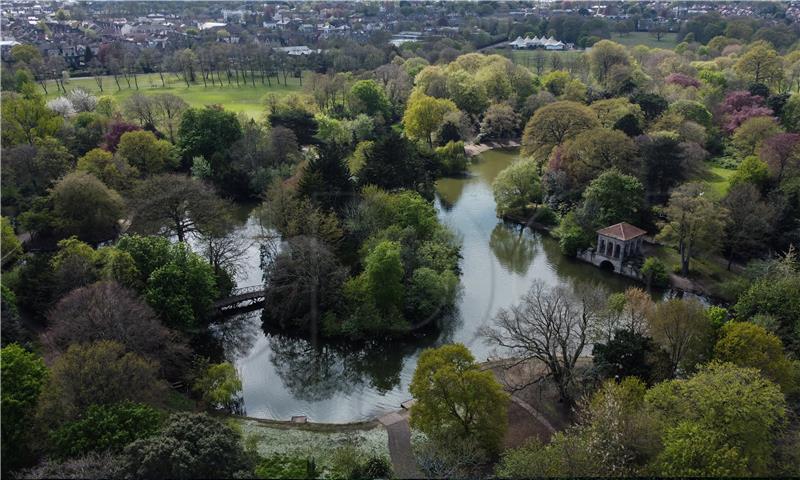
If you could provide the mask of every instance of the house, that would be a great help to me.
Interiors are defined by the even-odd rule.
[[[601,268],[610,270],[616,273],[636,279],[642,279],[640,271],[642,252],[642,247],[646,231],[628,223],[624,222],[606,227],[597,231],[597,243],[595,249],[590,249],[579,251],[576,257]]]

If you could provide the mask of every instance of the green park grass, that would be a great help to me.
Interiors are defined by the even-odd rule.
[[[706,163],[706,170],[698,176],[697,180],[704,182],[712,191],[716,198],[722,198],[727,192],[729,185],[730,177],[735,173],[734,169],[727,168],[717,165]]]
[[[679,43],[675,33],[667,33],[662,36],[661,41],[657,40],[655,36],[648,32],[632,32],[622,35],[616,33],[612,34],[611,40],[622,45],[629,47],[633,47],[637,45],[644,45],[651,48],[672,49]]]
[[[233,112],[241,112],[253,118],[259,118],[264,112],[265,98],[272,93],[279,98],[302,91],[299,78],[287,78],[288,85],[284,85],[282,77],[279,85],[271,78],[272,85],[262,84],[257,76],[255,86],[250,83],[246,86],[236,86],[235,81],[230,87],[227,82],[221,87],[218,83],[214,86],[209,82],[207,87],[200,82],[187,87],[185,82],[171,74],[165,74],[165,86],[163,88],[158,74],[142,74],[137,76],[139,87],[137,91],[132,79],[130,88],[125,80],[121,77],[119,90],[112,76],[102,76],[103,92],[101,92],[94,78],[78,78],[72,79],[64,85],[67,91],[80,88],[97,95],[109,95],[121,103],[135,93],[151,94],[168,93],[174,94],[182,98],[192,107],[201,107],[207,105],[218,104]],[[60,95],[54,82],[49,82],[47,99],[54,98]]]

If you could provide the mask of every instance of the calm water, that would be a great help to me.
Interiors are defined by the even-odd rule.
[[[478,334],[480,327],[489,323],[499,309],[515,304],[534,279],[540,279],[551,285],[572,285],[576,282],[600,282],[613,291],[619,291],[631,285],[629,281],[586,264],[576,262],[560,254],[557,243],[547,236],[500,221],[496,216],[491,184],[497,174],[517,157],[517,150],[485,152],[470,168],[470,175],[464,178],[440,180],[437,184],[436,206],[440,219],[458,233],[462,240],[462,292],[455,317],[447,322],[441,332],[406,341],[378,342],[355,349],[338,343],[314,345],[305,340],[265,334],[261,329],[260,312],[253,312],[229,319],[221,333],[225,338],[226,354],[236,365],[242,378],[245,414],[249,416],[285,420],[294,415],[306,415],[311,421],[340,423],[372,418],[384,412],[398,409],[401,402],[409,399],[408,387],[420,352],[426,348],[448,342],[461,342],[468,346],[478,360],[484,360],[493,353]],[[258,245],[254,243],[245,256],[245,266],[236,277],[239,287],[261,283]],[[259,223],[251,215],[241,227],[241,234],[254,237],[260,233]]]

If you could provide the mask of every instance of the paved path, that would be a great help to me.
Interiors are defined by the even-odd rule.
[[[510,400],[514,403],[518,405],[526,411],[532,416],[551,433],[555,433],[555,429],[549,421],[538,411],[534,407],[528,403],[521,399],[516,396],[512,395]]]
[[[424,478],[424,476],[417,467],[416,461],[412,452],[410,437],[410,429],[408,419],[410,412],[406,411],[391,413],[379,418],[379,422],[386,427],[388,434],[388,446],[395,476],[397,478]]]

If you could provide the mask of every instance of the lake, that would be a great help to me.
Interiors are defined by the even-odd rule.
[[[306,415],[310,421],[340,423],[371,419],[383,413],[399,409],[401,403],[411,398],[408,388],[421,350],[444,343],[459,342],[468,346],[479,362],[494,354],[478,333],[481,327],[490,323],[498,310],[515,304],[535,279],[540,279],[550,285],[573,285],[577,282],[599,282],[611,291],[621,291],[634,284],[626,279],[562,255],[555,240],[542,233],[503,222],[496,217],[491,184],[498,173],[518,157],[518,149],[488,151],[474,159],[466,177],[438,180],[435,204],[440,220],[456,232],[462,240],[462,290],[456,313],[444,322],[440,331],[402,341],[396,340],[375,342],[355,348],[345,343],[329,342],[314,344],[304,339],[265,334],[261,328],[260,311],[246,313],[230,318],[220,330],[227,357],[236,365],[243,383],[244,414],[251,417],[286,420],[295,415]],[[255,242],[245,253],[242,270],[236,275],[239,287],[259,284],[262,280],[258,246]],[[257,219],[251,214],[240,228],[241,234],[253,238],[262,231]]]

